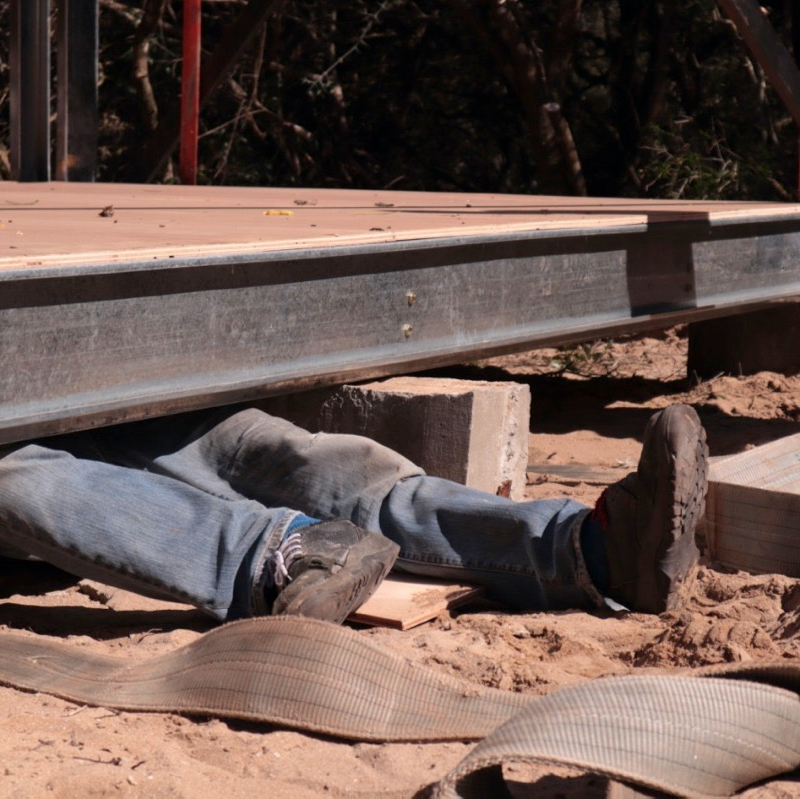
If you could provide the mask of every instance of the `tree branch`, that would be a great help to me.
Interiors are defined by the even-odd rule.
[[[133,59],[134,65],[134,78],[136,82],[137,93],[142,107],[142,116],[148,132],[154,131],[158,125],[158,107],[149,75],[149,57],[151,41],[153,36],[161,22],[166,4],[166,0],[145,0],[143,15],[136,30],[134,37]]]

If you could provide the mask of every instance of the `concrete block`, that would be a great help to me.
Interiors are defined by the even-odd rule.
[[[530,409],[530,390],[528,386],[511,382],[472,381],[442,378],[397,377],[358,385],[346,385],[336,389],[275,398],[260,404],[265,411],[288,419],[309,430],[364,435],[392,448],[419,465],[430,475],[443,477],[472,487],[517,499],[523,499],[526,477]]]
[[[689,326],[689,345],[688,368],[690,376],[695,373],[702,378],[709,378],[724,372],[736,375],[754,373],[760,371],[773,371],[791,375],[800,371],[800,348],[796,345],[800,335],[800,303],[781,303],[772,308],[733,316],[694,323]]]

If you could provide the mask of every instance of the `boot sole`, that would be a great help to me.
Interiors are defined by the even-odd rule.
[[[640,502],[637,508],[637,528],[641,531],[635,609],[642,612],[658,613],[680,607],[691,594],[699,555],[695,534],[697,526],[704,513],[708,471],[708,450],[705,433],[696,412],[688,406],[678,405],[665,409],[653,422],[661,430],[652,430],[656,445],[655,462],[649,466],[654,472],[649,481],[651,503]]]

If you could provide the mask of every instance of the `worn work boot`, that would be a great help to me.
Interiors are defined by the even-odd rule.
[[[269,561],[268,566],[272,571],[272,583],[277,594],[272,605],[272,615],[300,615],[340,623],[371,596],[395,562],[399,549],[397,545],[380,534],[366,531],[345,520],[322,522],[301,528],[287,536]]]
[[[687,405],[674,405],[652,416],[645,430],[642,454],[636,471],[605,490],[598,501],[592,517],[600,523],[608,570],[607,594],[615,601],[634,611],[658,613],[679,607],[690,592],[699,554],[695,538],[696,526],[704,512],[707,487],[708,455],[705,433],[696,412]]]

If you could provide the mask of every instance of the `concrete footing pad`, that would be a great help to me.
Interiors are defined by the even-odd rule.
[[[526,476],[530,411],[530,390],[528,386],[511,382],[468,381],[445,378],[397,377],[381,381],[273,398],[260,405],[268,412],[286,418],[309,430],[364,435],[392,448],[419,465],[430,475],[442,477],[479,489],[517,499],[523,499]]]
[[[800,339],[800,303],[783,303],[769,309],[690,324],[689,329],[689,350],[688,365],[689,375],[695,374],[701,378],[710,378],[723,372],[737,375],[754,373],[760,371],[772,371],[791,374],[800,373],[800,348],[797,343]]]

